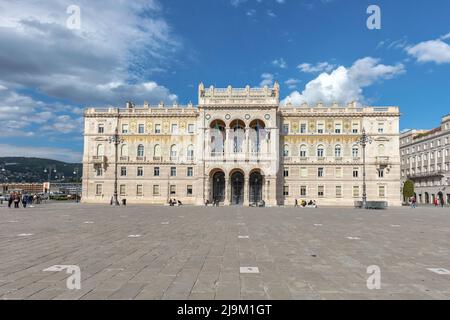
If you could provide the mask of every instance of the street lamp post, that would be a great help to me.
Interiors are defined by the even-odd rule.
[[[363,150],[363,184],[362,207],[365,209],[367,206],[367,196],[366,175],[366,148],[367,144],[371,144],[372,142],[372,138],[367,135],[365,128],[363,128],[362,133],[362,135],[358,141],[358,145],[359,144],[362,146]]]
[[[56,173],[57,171],[55,166],[49,166],[49,167],[44,169],[44,173],[48,173],[48,185],[49,183],[48,193],[50,193],[50,189],[51,177],[52,172]]]
[[[73,174],[76,175],[76,203],[79,203],[79,189],[78,185],[79,181],[79,169],[76,167],[74,170]]]
[[[116,206],[120,206],[118,199],[118,146],[124,142],[124,141],[119,135],[118,129],[116,126],[115,133],[113,136],[108,139],[109,143],[113,143],[115,147],[115,159],[114,180],[114,190],[113,201],[112,205]]]

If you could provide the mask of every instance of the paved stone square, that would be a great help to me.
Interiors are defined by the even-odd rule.
[[[450,299],[450,275],[433,272],[427,269],[450,269],[450,208],[397,208],[384,211],[370,211],[342,208],[299,209],[295,208],[187,207],[130,206],[118,208],[70,203],[49,203],[35,208],[15,209],[0,206],[0,299],[297,299]],[[67,273],[42,271],[56,265],[77,265],[81,271],[81,290],[69,290],[66,285]],[[367,289],[367,268],[374,265],[381,269],[381,290]]]

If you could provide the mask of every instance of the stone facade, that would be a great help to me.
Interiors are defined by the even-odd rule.
[[[226,205],[247,205],[263,203],[268,206],[293,205],[296,199],[315,200],[318,205],[351,206],[362,197],[362,149],[357,143],[364,127],[374,141],[366,147],[367,192],[369,200],[385,200],[392,206],[400,205],[399,109],[395,107],[358,107],[354,104],[325,106],[291,105],[279,106],[279,86],[277,82],[272,88],[207,88],[200,84],[198,94],[198,105],[177,106],[135,106],[128,102],[126,108],[85,109],[85,139],[83,165],[83,201],[89,203],[109,203],[114,191],[116,151],[114,143],[109,142],[117,129],[120,140],[117,150],[118,184],[119,198],[126,198],[129,203],[164,204],[174,198],[186,204],[202,205],[207,201],[217,200]]]
[[[401,154],[401,171],[402,185],[407,180],[412,180],[415,185],[415,192],[418,203],[425,204],[431,204],[437,198],[450,206],[450,115],[443,117],[440,127],[428,131],[424,130],[412,130],[402,133],[400,150]]]

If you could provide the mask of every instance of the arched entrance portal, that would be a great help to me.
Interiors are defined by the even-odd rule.
[[[244,176],[242,172],[238,171],[231,175],[231,204],[234,205],[242,205],[244,202]]]
[[[221,171],[219,171],[214,174],[212,178],[213,190],[213,199],[211,199],[215,202],[216,201],[223,202],[225,199],[225,174]]]
[[[430,204],[430,199],[429,194],[427,191],[425,194],[425,202],[426,204]]]
[[[444,200],[444,196],[442,192],[440,192],[439,191],[438,196],[439,205],[441,205],[445,204]]]
[[[249,183],[249,200],[250,204],[256,205],[263,200],[262,197],[263,178],[260,172],[254,172],[250,174]]]

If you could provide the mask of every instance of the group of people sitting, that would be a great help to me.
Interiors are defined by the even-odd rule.
[[[169,199],[169,203],[168,201],[169,206],[182,206],[182,202],[179,200],[173,199]]]
[[[301,206],[303,208],[317,208],[317,205],[315,200],[311,200],[308,202],[304,201],[306,200],[301,200],[299,204],[299,202],[296,198],[295,200],[295,207],[297,207]]]

